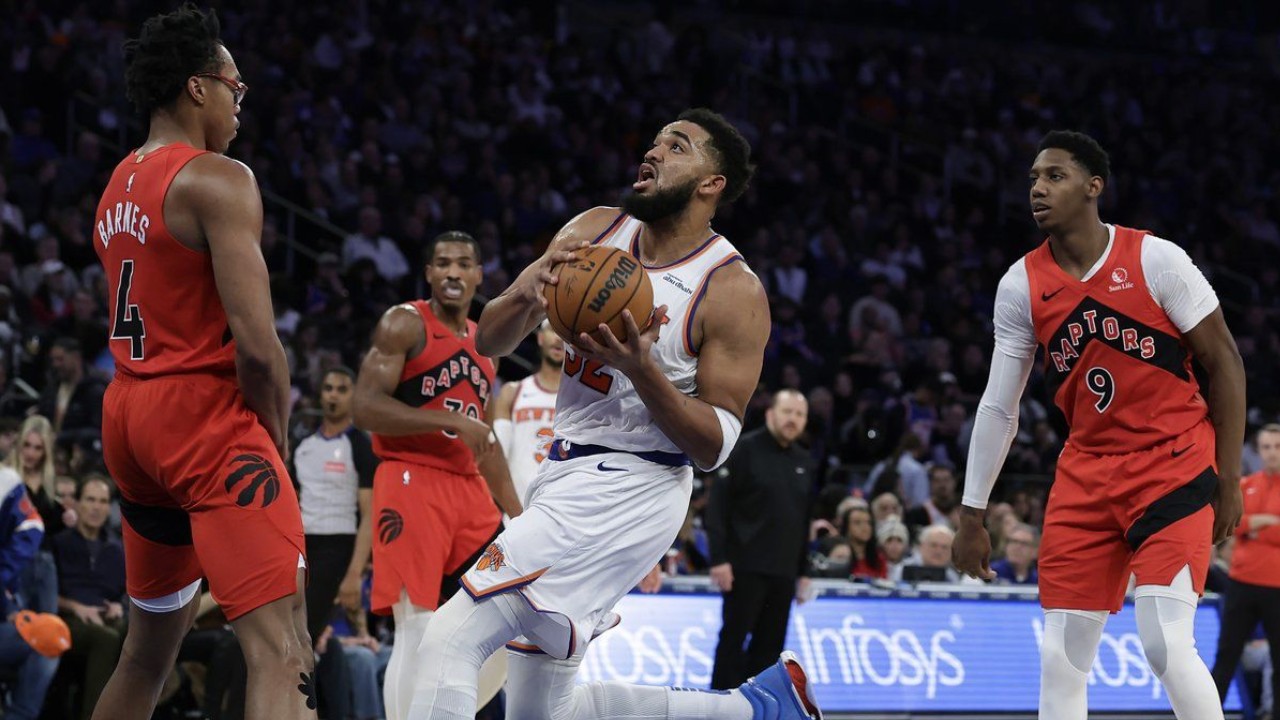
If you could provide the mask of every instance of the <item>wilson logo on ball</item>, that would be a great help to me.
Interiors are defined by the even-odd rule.
[[[380,542],[384,545],[388,545],[400,536],[404,528],[404,521],[403,517],[400,513],[393,509],[388,508],[381,511],[378,520],[378,535]]]
[[[629,278],[633,275],[638,267],[638,263],[630,257],[624,256],[619,258],[615,267],[588,306],[594,312],[600,312],[608,301],[613,291],[627,287]]]
[[[231,462],[240,464],[239,468],[230,474],[225,482],[225,488],[228,493],[232,492],[234,487],[246,478],[252,477],[250,483],[240,491],[236,498],[236,504],[242,508],[253,504],[260,488],[262,492],[261,508],[266,508],[278,497],[280,490],[280,481],[272,464],[264,457],[253,454],[242,454],[235,457]]]

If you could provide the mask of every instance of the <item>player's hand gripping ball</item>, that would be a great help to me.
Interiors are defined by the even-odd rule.
[[[550,324],[560,337],[573,344],[580,333],[587,333],[599,342],[603,342],[598,329],[600,324],[606,324],[621,343],[626,341],[627,333],[622,314],[623,310],[629,310],[642,331],[653,312],[653,289],[647,273],[637,258],[618,248],[588,247],[577,251],[577,259],[557,266],[558,283],[546,285],[547,314]]]

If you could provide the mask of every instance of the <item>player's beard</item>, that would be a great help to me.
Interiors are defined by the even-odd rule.
[[[686,183],[665,189],[659,189],[648,195],[642,195],[632,192],[624,197],[622,203],[623,211],[644,223],[654,223],[673,217],[683,212],[691,202],[697,179],[691,179]]]

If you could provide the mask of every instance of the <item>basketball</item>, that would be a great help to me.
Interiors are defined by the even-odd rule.
[[[630,310],[638,326],[645,327],[653,310],[653,287],[638,259],[621,249],[604,247],[589,247],[579,251],[577,260],[559,265],[556,273],[559,283],[546,285],[547,313],[552,328],[566,341],[574,342],[580,333],[587,332],[599,341],[598,326],[606,323],[619,341],[625,341],[627,336],[622,310]]]

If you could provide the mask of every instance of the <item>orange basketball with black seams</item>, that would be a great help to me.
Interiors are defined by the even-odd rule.
[[[577,260],[557,266],[556,274],[559,279],[557,284],[547,284],[545,291],[548,319],[553,329],[565,340],[574,343],[580,333],[586,332],[599,341],[598,325],[605,323],[620,341],[625,341],[627,334],[622,310],[630,310],[638,326],[645,327],[653,311],[653,289],[647,273],[637,258],[622,249],[596,246],[577,251]]]

